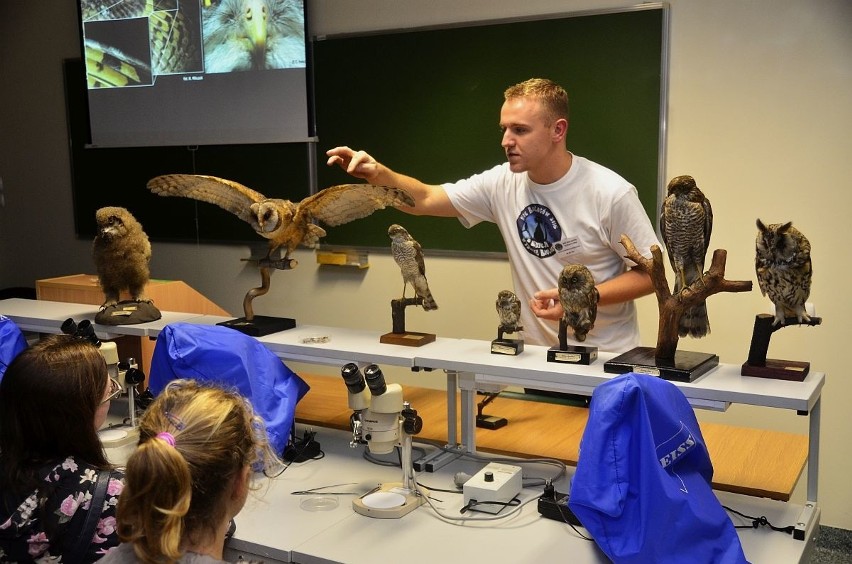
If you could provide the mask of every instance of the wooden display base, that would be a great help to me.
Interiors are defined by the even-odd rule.
[[[572,364],[580,364],[589,365],[597,359],[598,355],[598,347],[584,346],[568,345],[564,347],[551,347],[547,352],[547,361],[550,362]]]
[[[216,324],[234,329],[250,336],[258,337],[295,328],[296,324],[295,320],[291,318],[283,318],[264,316],[254,316],[252,320],[248,321],[245,317],[238,318]]]
[[[651,347],[637,347],[604,363],[604,371],[608,373],[622,374],[629,372],[633,372],[662,377],[664,379],[690,383],[719,364],[719,358],[716,354],[685,351],[676,351],[674,361],[658,361],[655,357],[655,349]]]
[[[741,374],[747,376],[794,381],[803,381],[809,373],[810,362],[770,359],[766,359],[764,366],[752,365],[747,362],[742,365]]]
[[[520,339],[496,339],[491,342],[491,347],[490,351],[492,354],[517,355],[524,351],[524,341]]]
[[[436,341],[436,334],[414,332],[408,332],[396,333],[392,332],[382,335],[380,338],[380,343],[391,344],[417,347]]]

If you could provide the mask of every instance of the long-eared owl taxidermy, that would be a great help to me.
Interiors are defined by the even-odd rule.
[[[786,317],[796,317],[799,323],[811,321],[805,309],[805,305],[810,293],[812,274],[811,247],[807,238],[789,222],[765,225],[761,220],[757,219],[757,228],[755,268],[760,291],[773,302],[775,309],[773,325],[784,324]]]
[[[285,259],[300,245],[314,248],[326,233],[314,220],[333,226],[338,226],[369,215],[388,206],[414,206],[415,202],[409,194],[401,189],[367,184],[348,184],[333,186],[322,190],[298,202],[268,197],[237,182],[212,176],[181,174],[170,174],[153,178],[146,184],[150,191],[161,196],[182,196],[214,204],[230,212],[251,225],[257,234],[269,240],[268,258],[277,248],[282,247],[286,250]]]
[[[705,257],[709,244],[713,222],[712,208],[709,201],[698,187],[691,176],[684,175],[673,178],[668,184],[667,195],[661,207],[660,230],[675,277],[673,294],[677,295],[697,280],[703,280]],[[679,322],[679,336],[705,337],[710,331],[706,302],[701,302],[683,312]]]
[[[102,207],[96,211],[97,233],[93,242],[93,258],[100,286],[106,299],[101,308],[114,307],[120,300],[120,292],[127,290],[132,300],[138,302],[151,302],[145,295],[145,287],[150,277],[149,264],[151,257],[151,247],[148,238],[141,225],[128,210],[122,207]]]

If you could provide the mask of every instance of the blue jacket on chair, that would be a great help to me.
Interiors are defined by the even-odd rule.
[[[12,320],[5,316],[0,315],[0,380],[1,380],[8,366],[20,352],[27,348],[27,343],[20,329]]]
[[[309,391],[309,386],[270,351],[254,338],[227,327],[174,323],[166,326],[158,336],[153,355],[148,384],[150,391],[155,395],[162,391],[168,382],[175,379],[191,379],[215,382],[236,388],[240,394],[249,399],[258,415],[265,421],[270,443],[277,453],[281,454],[287,444],[294,420],[296,403]]]
[[[695,414],[683,393],[671,382],[647,375],[629,373],[617,377],[597,387],[592,395],[588,420],[581,442],[577,467],[572,482],[568,505],[607,556],[616,563],[741,563],[746,561],[734,524],[711,489],[713,469]]]

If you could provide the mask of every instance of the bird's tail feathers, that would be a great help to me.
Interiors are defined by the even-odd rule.
[[[679,337],[689,336],[695,338],[700,338],[704,337],[710,333],[710,327],[708,314],[705,301],[684,311],[679,322]]]
[[[428,290],[422,295],[417,296],[423,299],[422,305],[423,309],[427,311],[434,310],[438,309],[438,306],[432,295]]]

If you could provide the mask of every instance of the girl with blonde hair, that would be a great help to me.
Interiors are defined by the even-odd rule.
[[[192,380],[174,380],[158,395],[141,418],[139,446],[127,461],[126,485],[118,505],[118,531],[123,543],[101,562],[108,563],[205,563],[222,562],[225,539],[231,520],[243,507],[249,490],[253,471],[271,469],[280,462],[269,446],[263,422],[254,412],[250,403],[240,395],[212,384],[202,384]]]

